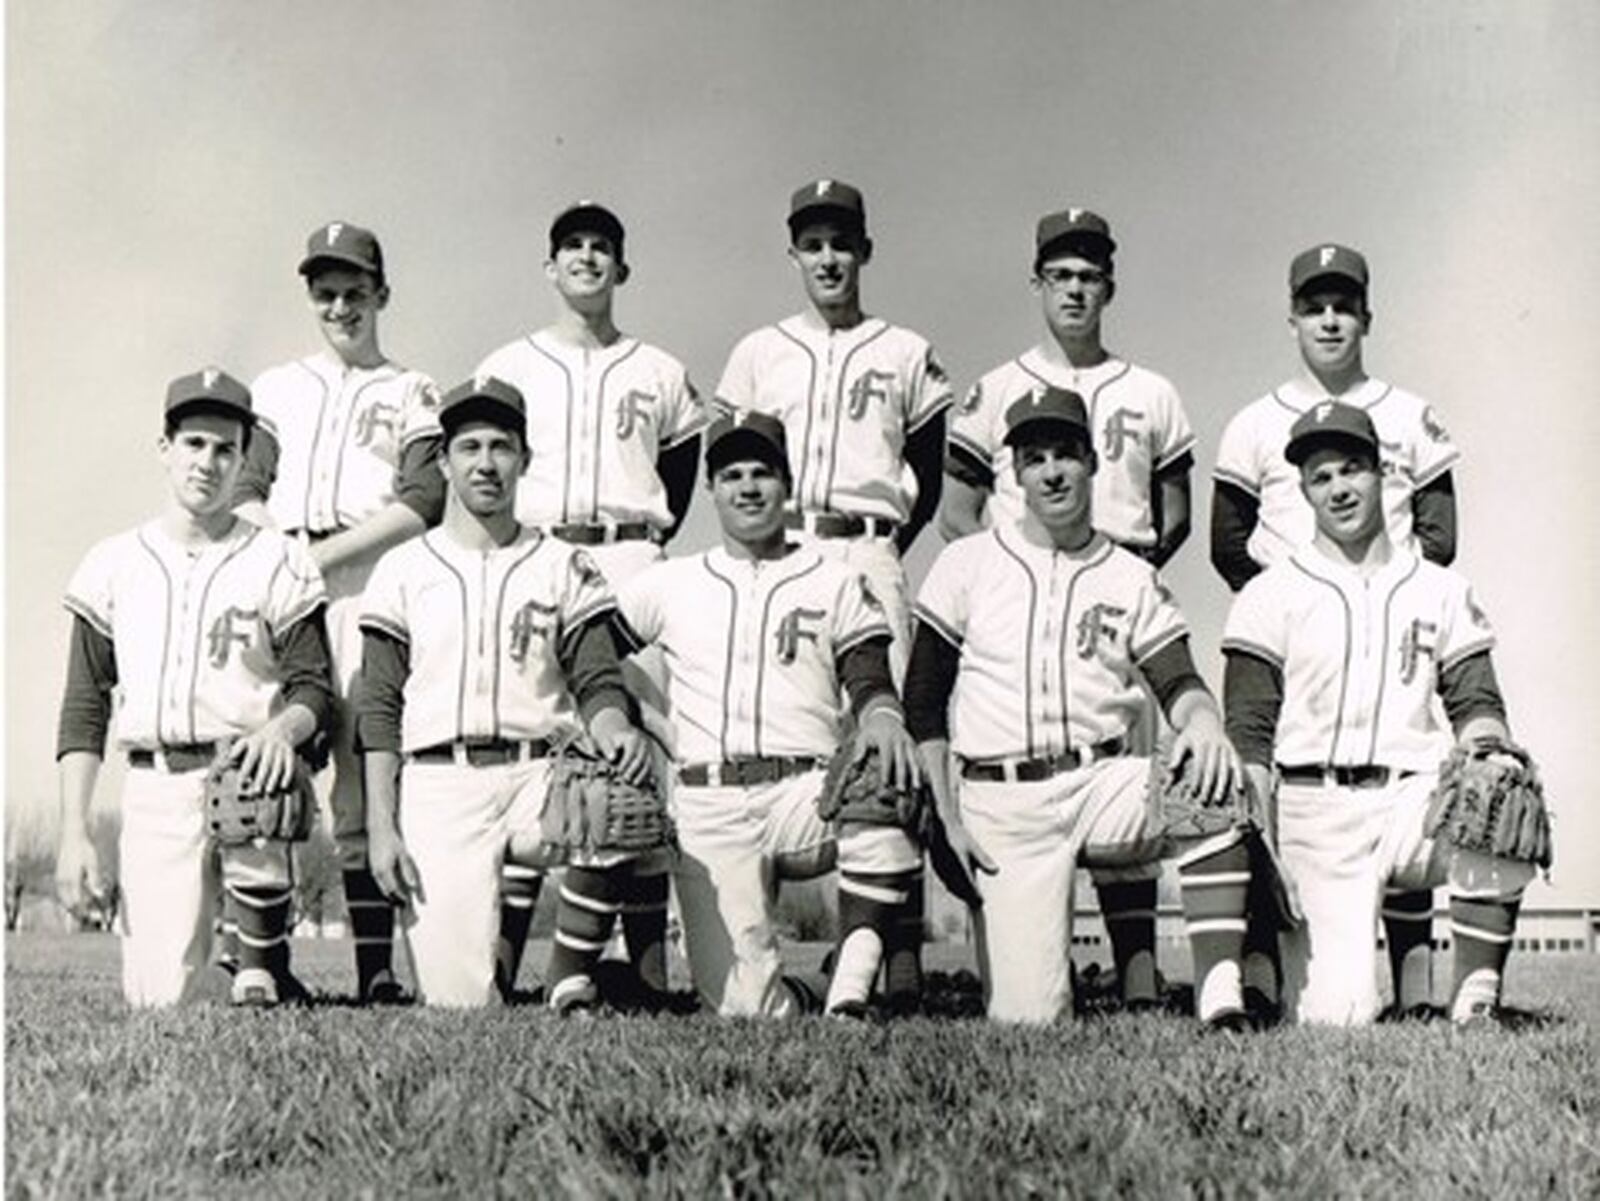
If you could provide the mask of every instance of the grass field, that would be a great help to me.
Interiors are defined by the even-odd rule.
[[[6,944],[6,1196],[255,1197],[801,1196],[892,1197],[1035,1195],[1572,1198],[1600,1197],[1600,956],[1529,956],[1513,964],[1508,1000],[1529,1016],[1517,1031],[1455,1031],[1444,1023],[1202,1036],[1190,1020],[1166,1015],[1106,1015],[1042,1030],[997,1029],[977,1020],[919,1018],[888,1024],[722,1022],[704,1016],[553,1018],[533,1005],[468,1015],[408,1009],[361,1011],[332,997],[309,1009],[244,1014],[213,1003],[162,1013],[130,1013],[118,999],[115,940],[90,934],[65,939],[14,935]],[[349,989],[344,944],[299,943],[296,963],[317,991]],[[813,966],[822,948],[800,947],[795,958]]]

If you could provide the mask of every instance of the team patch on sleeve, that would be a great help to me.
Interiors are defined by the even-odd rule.
[[[1451,441],[1450,436],[1431,405],[1426,405],[1423,410],[1421,417],[1421,424],[1428,437],[1434,441],[1441,443]]]

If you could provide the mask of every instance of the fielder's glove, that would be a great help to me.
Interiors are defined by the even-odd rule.
[[[1198,795],[1186,773],[1174,771],[1163,754],[1152,757],[1147,787],[1150,827],[1158,837],[1171,840],[1193,840],[1208,837],[1250,822],[1253,814],[1250,790],[1242,787],[1235,788],[1219,799]]]
[[[549,789],[541,817],[541,835],[546,846],[565,852],[642,852],[674,844],[673,830],[663,801],[652,788],[631,784],[589,744],[576,739],[567,743],[557,754],[550,775]]]
[[[1537,771],[1528,753],[1520,746],[1494,738],[1455,746],[1441,766],[1438,783],[1430,799],[1425,828],[1427,834],[1457,847],[1529,863],[1548,870],[1553,860],[1550,819]]]
[[[297,755],[294,775],[286,786],[271,791],[246,791],[238,765],[230,760],[229,746],[224,743],[207,773],[204,783],[204,805],[208,831],[215,842],[223,846],[258,844],[267,840],[302,841],[309,837],[315,813],[316,803],[310,774],[304,762]]]
[[[882,782],[880,757],[876,749],[870,746],[865,754],[855,759],[853,747],[847,746],[840,749],[830,761],[817,802],[817,812],[822,819],[839,825],[856,824],[897,827],[906,830],[921,842],[926,832],[926,824],[931,807],[926,787],[908,788]]]

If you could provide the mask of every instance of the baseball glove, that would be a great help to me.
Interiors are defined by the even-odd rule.
[[[541,835],[546,846],[568,852],[640,852],[672,845],[675,836],[663,801],[651,787],[636,786],[621,777],[614,766],[587,743],[575,740],[566,744],[555,758],[541,821]]]
[[[1159,837],[1178,840],[1189,840],[1208,837],[1250,822],[1252,817],[1250,793],[1247,788],[1236,788],[1219,800],[1199,795],[1184,773],[1175,773],[1163,754],[1152,755],[1147,792],[1151,828]]]
[[[850,745],[839,750],[830,761],[817,802],[817,812],[822,819],[839,825],[860,824],[903,828],[921,840],[926,832],[926,823],[931,808],[926,788],[899,788],[881,783],[878,751],[873,747],[857,760]]]
[[[1486,739],[1454,747],[1441,766],[1438,784],[1431,797],[1425,827],[1427,834],[1457,847],[1549,868],[1553,858],[1550,820],[1538,774],[1529,754],[1522,747],[1496,739]]]
[[[276,790],[260,792],[245,790],[238,765],[229,761],[229,752],[225,745],[208,770],[204,782],[204,804],[208,831],[215,842],[224,846],[254,845],[268,840],[303,841],[309,837],[316,807],[311,777],[305,763],[297,757],[294,775],[286,786]]]

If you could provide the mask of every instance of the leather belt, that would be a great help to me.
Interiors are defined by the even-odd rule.
[[[458,741],[437,744],[409,753],[406,757],[409,762],[425,764],[451,764],[474,767],[491,766],[542,759],[551,754],[555,744],[545,739]]]
[[[876,537],[893,537],[899,529],[899,522],[887,518],[827,512],[790,512],[785,515],[785,526],[790,529],[803,529],[817,537],[828,538],[850,538],[865,535]]]
[[[1067,771],[1078,769],[1096,761],[1121,754],[1125,745],[1122,739],[1114,738],[1086,748],[1073,748],[1053,757],[1030,759],[1013,759],[993,761],[962,761],[961,772],[963,778],[984,781],[1025,782],[1038,782]]]
[[[815,757],[761,757],[729,760],[718,763],[687,764],[678,771],[679,782],[688,786],[732,787],[774,782],[810,771],[822,766]]]
[[[563,541],[579,545],[593,545],[627,541],[655,540],[656,535],[653,527],[647,521],[616,523],[563,523],[548,527],[550,534]]]
[[[167,773],[176,774],[209,768],[219,751],[216,743],[196,743],[189,744],[165,745],[159,748],[130,748],[127,753],[129,767],[160,770]]]
[[[1414,771],[1370,764],[1349,766],[1311,765],[1279,765],[1278,770],[1282,782],[1293,785],[1324,787],[1382,788],[1392,781],[1397,781],[1418,774]]]

